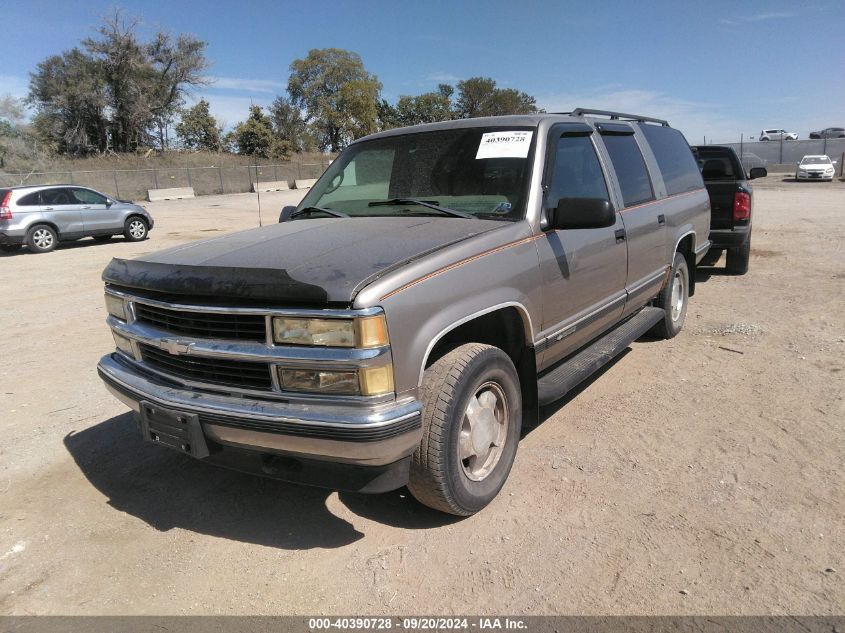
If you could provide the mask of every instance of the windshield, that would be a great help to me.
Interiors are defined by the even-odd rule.
[[[298,209],[323,208],[346,214],[352,217],[414,215],[451,217],[469,214],[473,217],[511,221],[521,219],[524,212],[533,148],[534,128],[513,128],[471,127],[393,136],[353,144],[331,164],[326,173],[301,202]],[[460,213],[450,214],[436,208],[437,206]],[[321,218],[323,213],[314,211]]]
[[[831,163],[830,158],[826,156],[812,156],[808,157],[805,157],[802,159],[801,164],[827,164]]]

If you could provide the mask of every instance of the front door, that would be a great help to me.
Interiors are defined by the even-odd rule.
[[[80,205],[85,233],[91,235],[108,233],[123,228],[120,219],[120,214],[112,211],[106,197],[89,189],[76,187],[72,189],[75,198]]]
[[[541,363],[545,367],[570,354],[615,322],[621,315],[625,300],[626,254],[622,220],[617,213],[615,225],[607,228],[548,231],[537,241],[543,288],[543,319],[540,346],[545,350]],[[547,159],[545,209],[554,208],[560,198],[597,198],[610,199],[606,178],[594,144],[592,127],[585,124],[562,124],[552,127],[549,143],[551,149]]]

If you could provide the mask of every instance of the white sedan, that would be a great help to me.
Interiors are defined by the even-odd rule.
[[[801,161],[797,163],[797,167],[795,176],[796,180],[823,180],[832,181],[835,173],[834,165],[836,165],[837,161],[833,161],[826,155],[808,155],[803,157]]]

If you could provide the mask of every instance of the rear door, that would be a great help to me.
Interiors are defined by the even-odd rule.
[[[84,232],[81,204],[79,204],[70,188],[62,187],[41,190],[41,209],[43,218],[56,226],[62,238],[70,238],[81,237]]]
[[[624,240],[616,237],[623,232],[622,220],[617,212],[615,225],[607,228],[546,231],[536,242],[539,253],[543,291],[543,317],[540,347],[544,349],[543,366],[547,366],[579,348],[618,320],[624,307],[626,271],[626,246]],[[554,125],[550,132],[544,180],[545,195],[544,209],[556,207],[559,198],[601,198],[613,201],[607,181],[606,171],[596,148],[594,128],[584,123]]]
[[[635,136],[635,129],[627,123],[597,123],[603,144],[613,168],[622,206],[621,212],[627,243],[627,287],[629,308],[635,309],[658,292],[662,285],[667,266],[666,257],[666,208],[656,198],[655,189],[640,146]]]
[[[86,235],[104,234],[121,228],[119,214],[112,211],[108,204],[107,198],[101,194],[85,188],[76,187],[72,189],[74,197],[79,204],[82,212],[83,227]]]

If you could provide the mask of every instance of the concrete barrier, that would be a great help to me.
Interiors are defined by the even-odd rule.
[[[252,192],[267,192],[289,190],[291,185],[286,181],[270,181],[272,182],[252,183]]]
[[[193,187],[183,187],[181,188],[149,189],[147,199],[150,201],[157,201],[181,199],[192,198],[196,197]]]
[[[316,183],[317,179],[297,179],[294,181],[296,189],[303,189],[312,187]]]

